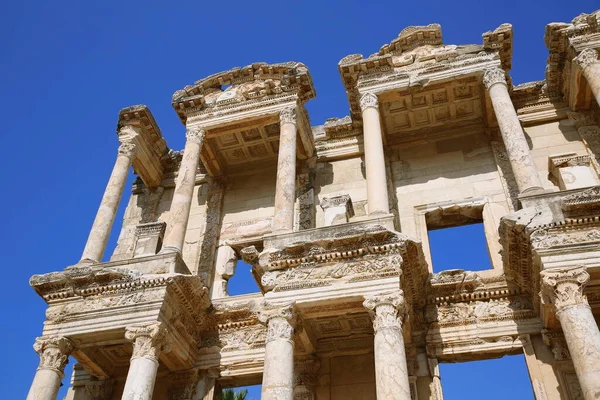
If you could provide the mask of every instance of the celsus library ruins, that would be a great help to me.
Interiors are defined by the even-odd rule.
[[[225,388],[262,384],[262,400],[443,400],[441,365],[523,354],[535,399],[600,400],[600,11],[575,17],[570,23],[548,23],[542,36],[548,51],[544,80],[515,85],[511,81],[513,27],[507,23],[483,34],[480,44],[445,44],[440,24],[407,27],[371,55],[349,54],[337,64],[349,105],[349,116],[328,119],[323,125],[312,125],[305,105],[317,95],[308,67],[299,62],[256,63],[207,76],[174,92],[171,105],[185,128],[185,149],[169,149],[150,110],[142,104],[123,108],[118,115],[115,147],[116,160],[80,259],[60,271],[33,276],[29,284],[48,305],[42,334],[32,345],[41,358],[27,400],[54,400],[65,377],[69,400],[216,400]],[[481,223],[491,267],[470,272],[465,265],[434,272],[429,231]],[[229,296],[228,283],[244,266],[251,269],[256,293]],[[127,206],[116,248],[110,257],[103,258],[122,196]],[[125,188],[130,165],[137,176],[131,188]],[[72,377],[63,376],[69,357],[75,362]]]

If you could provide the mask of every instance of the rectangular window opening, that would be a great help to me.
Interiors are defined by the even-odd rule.
[[[470,271],[479,271],[492,269],[492,265],[486,238],[482,214],[483,206],[475,207],[454,207],[447,209],[440,209],[426,213],[426,220],[433,272],[437,273],[446,270],[459,269]]]
[[[235,246],[236,254],[238,258],[236,263],[235,272],[231,278],[230,277],[227,283],[227,289],[229,296],[233,296],[257,293],[261,293],[258,281],[258,277],[256,277],[252,270],[252,266],[244,262],[240,256],[240,252],[242,248],[246,247],[246,245],[242,246]],[[262,251],[262,242],[259,246],[254,244],[258,251]]]
[[[440,376],[444,398],[446,400],[503,400],[507,399],[534,400],[533,390],[530,381],[525,359],[523,354],[518,354],[495,359],[456,363],[440,363]],[[510,384],[498,384],[498,382],[510,382]]]

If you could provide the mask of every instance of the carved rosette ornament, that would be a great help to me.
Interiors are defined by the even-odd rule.
[[[133,353],[131,359],[140,358],[144,358],[156,361],[157,362],[162,351],[169,351],[170,349],[166,341],[166,330],[160,322],[143,325],[126,327],[125,338],[133,342]]]
[[[38,337],[33,345],[34,351],[40,355],[40,362],[37,370],[45,369],[55,371],[62,377],[64,374],[64,369],[68,361],[68,357],[74,349],[73,343],[68,339],[64,337]]]
[[[186,131],[186,141],[193,143],[200,144],[202,144],[203,140],[205,136],[205,130],[196,127],[194,128],[188,128]]]
[[[505,85],[507,84],[505,73],[505,71],[500,68],[490,68],[485,71],[483,77],[483,82],[487,90],[493,85],[497,83],[501,83]]]
[[[265,344],[280,339],[293,342],[294,328],[297,320],[293,304],[279,305],[273,305],[265,303],[262,310],[259,313],[259,321],[267,326],[267,330]]]
[[[289,107],[282,110],[281,111],[279,116],[280,120],[280,125],[287,124],[285,123],[290,123],[296,125],[297,123],[297,114],[296,107]]]
[[[126,156],[130,158],[134,157],[137,151],[137,145],[132,141],[122,141],[118,149],[118,154]]]
[[[378,108],[378,99],[376,95],[372,93],[366,93],[361,96],[360,101],[360,107],[362,111],[363,111],[369,107]]]
[[[590,278],[585,268],[580,266],[576,267],[558,268],[541,271],[542,283],[542,289],[540,295],[544,304],[553,304],[558,314],[569,306],[582,305],[589,306],[586,297],[583,293],[584,288]]]
[[[402,290],[392,292],[378,295],[365,296],[365,299],[363,303],[364,307],[368,309],[373,322],[374,331],[376,332],[382,329],[390,328],[391,329],[401,329],[405,314],[405,302],[404,295]]]
[[[578,56],[573,59],[573,62],[577,64],[582,70],[588,66],[594,63],[598,62],[598,55],[596,50],[589,48],[585,48]]]

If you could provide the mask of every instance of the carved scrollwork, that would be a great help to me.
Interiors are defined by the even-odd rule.
[[[557,312],[560,312],[567,307],[577,305],[588,305],[587,299],[583,292],[585,286],[590,278],[584,267],[580,266],[576,267],[559,268],[541,271],[542,281],[542,289],[540,295],[544,304],[553,304]]]
[[[376,95],[372,93],[366,93],[360,97],[360,107],[362,111],[370,107],[378,108],[378,99]]]
[[[400,330],[402,328],[402,324],[406,310],[405,309],[405,301],[403,291],[400,290],[392,292],[378,295],[365,296],[364,307],[368,309],[372,319],[375,332],[381,329],[385,329],[387,328]]]
[[[598,55],[596,50],[589,48],[585,48],[578,56],[573,59],[573,62],[577,64],[583,70],[588,66],[594,63],[598,62]]]
[[[195,143],[201,145],[204,139],[205,135],[205,130],[196,127],[192,128],[188,128],[186,131],[186,141],[193,143]]]
[[[145,358],[157,361],[162,351],[169,351],[170,348],[166,342],[166,330],[160,322],[155,323],[126,327],[125,338],[133,342],[133,352],[132,359],[139,358]]]
[[[40,361],[38,369],[47,369],[55,371],[62,376],[65,367],[68,362],[68,357],[74,349],[73,343],[68,339],[64,337],[50,337],[46,338],[42,337],[38,337],[33,345],[34,351],[40,355]]]
[[[493,85],[497,83],[503,83],[505,86],[507,83],[504,70],[500,68],[489,68],[484,73],[483,80],[484,86],[488,89]]]

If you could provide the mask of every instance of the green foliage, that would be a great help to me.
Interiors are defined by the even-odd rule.
[[[245,400],[247,396],[248,392],[249,391],[245,389],[243,390],[225,389],[221,391],[220,400]]]

